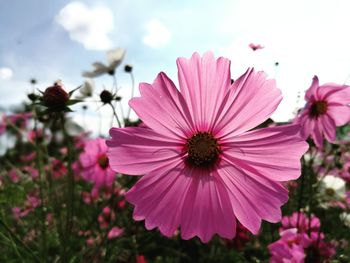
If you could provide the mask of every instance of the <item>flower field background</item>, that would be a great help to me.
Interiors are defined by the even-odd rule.
[[[119,172],[139,165],[143,157],[135,151],[132,163],[128,147],[133,147],[131,142],[121,141],[119,131],[132,131],[136,129],[150,129],[141,119],[129,119],[130,110],[119,115],[116,110],[123,99],[119,96],[117,82],[119,74],[130,74],[130,94],[135,88],[132,65],[123,64],[124,49],[116,49],[108,53],[108,65],[96,65],[93,71],[84,73],[85,77],[93,78],[105,74],[110,75],[113,85],[105,87],[94,87],[91,80],[76,88],[64,86],[64,82],[56,81],[51,87],[44,87],[32,80],[33,92],[29,94],[27,101],[16,110],[2,114],[0,125],[0,135],[13,145],[5,149],[0,161],[0,262],[239,262],[350,262],[350,124],[350,95],[349,86],[331,83],[321,84],[316,76],[305,96],[305,105],[289,123],[275,123],[269,117],[251,131],[268,128],[292,130],[298,128],[298,135],[288,149],[275,148],[280,152],[269,153],[269,148],[275,144],[266,145],[259,153],[274,156],[277,165],[289,159],[284,152],[294,156],[297,144],[307,140],[308,150],[298,158],[295,180],[278,178],[279,186],[289,190],[289,200],[283,203],[281,216],[275,210],[265,211],[266,216],[258,216],[258,231],[253,234],[249,218],[255,217],[251,209],[242,206],[248,220],[232,218],[233,212],[223,209],[221,218],[226,216],[235,223],[235,230],[210,230],[204,225],[187,238],[183,236],[184,225],[169,234],[163,225],[174,219],[170,212],[150,226],[144,223],[145,215],[137,217],[143,207],[135,208],[133,204],[149,205],[158,210],[157,203],[146,203],[153,198],[144,192],[145,197],[129,194],[131,202],[124,197],[140,178]],[[85,107],[92,100],[100,106],[111,109],[111,120],[117,128],[111,131],[111,137],[97,136],[72,121],[72,107]],[[191,153],[204,154],[197,151],[196,137],[192,137],[185,142],[188,165],[197,169],[209,169],[221,159],[222,144],[218,144],[218,156],[205,155],[209,163]],[[239,78],[226,84],[233,90],[240,87],[243,93],[250,88],[257,91],[267,83],[265,79],[260,82],[244,82]],[[257,212],[265,201],[254,196],[252,200]],[[274,177],[282,176],[287,168],[274,168]],[[260,173],[270,173],[266,167],[273,167],[274,163],[262,164]],[[210,66],[209,59],[212,55],[207,53],[202,60]],[[219,217],[213,224],[220,222],[220,216],[214,212],[208,216]],[[209,73],[198,65],[201,76]],[[252,72],[247,72],[246,78],[255,78]],[[194,55],[189,61],[202,61]],[[192,221],[199,220],[200,214],[193,216]],[[155,82],[152,87],[158,88],[163,85]],[[269,219],[274,212],[279,219]],[[136,101],[129,104],[138,110]],[[125,70],[116,73],[117,66]],[[236,188],[246,191],[240,184]],[[210,140],[210,135],[201,134]],[[138,136],[130,140],[139,141]],[[129,161],[125,169],[121,166]],[[233,211],[237,214],[235,206],[233,202]],[[261,190],[252,188],[254,193]],[[173,200],[178,210],[177,200]],[[282,161],[278,160],[279,155],[283,157]],[[127,130],[118,130],[125,126]],[[279,204],[274,207],[279,211]],[[208,217],[207,224],[212,224]]]

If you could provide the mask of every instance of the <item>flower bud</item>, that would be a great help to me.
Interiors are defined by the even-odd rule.
[[[69,99],[69,95],[60,85],[54,84],[54,86],[50,87],[48,87],[45,91],[43,95],[43,104],[49,108],[51,110],[56,111],[60,111],[64,109]]]
[[[113,98],[113,97],[112,93],[106,90],[104,90],[100,93],[100,97],[101,101],[105,104],[108,104],[112,102]]]
[[[128,73],[132,72],[133,67],[132,66],[127,64],[127,65],[124,66],[124,71]]]

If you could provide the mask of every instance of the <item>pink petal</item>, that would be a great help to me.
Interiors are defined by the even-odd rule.
[[[192,181],[187,193],[183,208],[181,227],[181,235],[183,239],[189,239],[195,236],[198,236],[202,242],[208,242],[216,232],[222,237],[232,239],[236,234],[236,220],[230,200],[228,191],[220,179],[219,175],[215,171],[210,175],[207,171],[195,170],[195,169],[191,171]]]
[[[265,72],[256,72],[250,68],[247,72],[234,82],[233,86],[227,94],[216,118],[216,124],[213,133],[218,137],[225,137],[234,136],[257,126],[269,118],[271,114],[275,111],[282,98],[280,90],[276,88],[274,80],[267,80]]]
[[[169,137],[180,138],[186,138],[188,134],[193,133],[193,125],[187,105],[179,91],[176,88],[174,84],[164,73],[160,73],[157,77],[152,85],[141,83],[139,89],[140,89],[141,97],[134,98],[129,101],[130,106],[148,127],[156,131]]]
[[[234,212],[234,213],[241,224],[254,234],[258,233],[262,219],[275,223],[281,220],[281,215],[280,206],[284,204],[288,199],[288,191],[279,183],[266,178],[260,175],[257,175],[247,171],[240,170],[235,163],[225,160],[221,160],[220,167],[222,167],[218,171],[222,180],[229,192],[230,199]]]
[[[338,126],[344,125],[350,122],[350,106],[346,105],[347,106],[341,105],[328,104],[327,113],[334,121],[337,127]]]
[[[300,161],[301,156],[308,150],[308,144],[299,136],[300,126],[298,125],[286,125],[284,126],[280,126],[254,130],[235,137],[227,142],[222,142],[223,155],[231,161],[236,167],[240,167],[244,171],[250,171],[270,179],[278,181],[284,181],[297,179],[300,175],[301,166]]]
[[[324,141],[323,132],[323,128],[322,124],[320,120],[320,118],[319,118],[315,120],[315,125],[313,130],[311,134],[313,140],[315,144],[319,149],[323,148],[323,139]]]
[[[346,105],[350,103],[350,86],[336,84],[334,83],[328,83],[319,87],[317,90],[318,95],[320,100],[326,100],[326,101],[331,103],[332,102],[344,105]]]
[[[110,134],[112,138],[106,142],[109,148],[107,153],[110,165],[113,170],[121,173],[125,173],[131,175],[141,175],[147,173],[173,161],[181,158],[183,143],[180,142],[173,138],[168,138],[147,128],[138,128],[140,127],[133,128],[129,127],[129,128],[118,129],[114,128],[110,129]]]
[[[305,96],[305,100],[308,101],[315,99],[317,99],[317,95],[316,91],[319,86],[319,81],[317,76],[314,76],[312,82],[312,83],[309,89],[306,91]]]
[[[224,238],[234,238],[236,228],[235,219],[226,189],[215,177],[207,174],[199,174],[187,167],[182,161],[160,168],[142,177],[137,183],[126,195],[127,200],[135,205],[134,216],[135,220],[145,220],[146,229],[152,229],[156,227],[165,235],[169,236],[173,235],[176,229],[180,226],[182,238],[187,239],[197,236],[204,242],[208,242],[216,232]]]
[[[322,122],[323,128],[323,132],[325,136],[326,139],[330,142],[334,142],[336,138],[336,126],[332,118],[326,114],[319,117],[320,118],[320,122]]]
[[[197,130],[210,130],[217,115],[224,96],[231,84],[230,69],[230,61],[222,57],[215,59],[213,53],[207,51],[201,59],[198,53],[194,53],[190,59],[182,58],[177,58],[178,75],[181,92],[191,112],[192,118],[196,126]]]
[[[185,175],[185,167],[183,161],[178,161],[159,168],[141,178],[126,194],[127,201],[135,205],[133,218],[136,220],[145,220],[145,225],[148,230],[158,227],[162,234],[169,236],[173,235],[180,224],[182,208],[185,196],[192,178]]]

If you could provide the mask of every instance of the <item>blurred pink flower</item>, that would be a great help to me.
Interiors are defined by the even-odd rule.
[[[147,261],[144,255],[137,255],[136,258],[136,263],[147,263]]]
[[[319,81],[317,76],[314,76],[311,87],[307,91],[305,95],[306,105],[296,121],[302,124],[302,128],[301,132],[305,139],[310,135],[318,148],[322,148],[324,138],[330,142],[334,142],[336,139],[336,127],[346,124],[350,121],[350,86],[334,84],[335,83],[329,83],[319,86]]]
[[[313,215],[311,215],[311,223],[309,224],[309,220],[308,215],[307,215],[302,212],[295,212],[290,216],[284,216],[281,221],[282,225],[280,232],[281,231],[292,228],[297,228],[299,232],[304,233],[309,231],[309,226],[310,224],[310,231],[313,232],[318,232],[320,228],[320,219]]]
[[[152,85],[144,83],[140,84],[141,97],[131,99],[129,104],[147,127],[112,128],[110,132],[112,139],[107,141],[111,166],[115,171],[131,175],[144,175],[126,194],[126,199],[135,206],[133,217],[137,220],[145,220],[146,229],[159,228],[160,232],[166,236],[172,236],[180,226],[182,239],[189,239],[197,235],[203,242],[208,242],[215,233],[225,238],[233,238],[236,234],[236,218],[253,234],[258,234],[262,219],[272,222],[281,221],[280,207],[288,200],[288,192],[281,182],[295,179],[300,176],[300,157],[308,148],[307,144],[299,135],[299,125],[271,127],[257,130],[251,130],[270,117],[282,99],[280,90],[275,87],[275,81],[266,79],[266,74],[250,69],[231,85],[230,60],[223,58],[215,59],[213,53],[207,52],[202,58],[196,53],[189,59],[181,58],[177,59],[180,92],[164,73],[160,73]]]
[[[21,113],[17,113],[5,116],[4,118],[4,122],[15,126],[18,128],[23,129],[27,127],[29,119],[32,117],[32,113],[30,112],[23,112]]]
[[[346,182],[350,183],[350,160],[348,160],[343,166],[343,167],[340,173],[340,177],[342,177]]]
[[[270,263],[303,263],[306,256],[304,249],[310,245],[311,241],[307,234],[303,233],[297,233],[297,229],[293,228],[289,229],[280,232],[281,238],[275,242],[269,245],[268,248],[272,256],[270,259]]]
[[[6,124],[4,119],[3,117],[0,121],[0,136],[6,132]]]
[[[26,216],[36,208],[41,205],[41,200],[38,198],[32,195],[27,195],[27,198],[25,202],[23,207],[16,207],[12,208],[12,212],[15,218],[21,218]]]
[[[256,44],[250,43],[249,46],[253,51],[260,50],[258,49],[262,49],[265,47],[259,44]]]
[[[304,262],[305,257],[309,260],[306,262],[325,262],[333,256],[336,252],[334,247],[331,243],[324,241],[325,237],[324,233],[320,231],[321,224],[319,218],[313,215],[311,217],[311,221],[309,224],[309,219],[307,215],[301,212],[295,212],[290,216],[286,216],[282,218],[282,226],[279,231],[280,233],[281,239],[269,245],[269,249],[272,256],[270,262],[274,263],[283,262]],[[291,261],[287,261],[290,257]]]
[[[107,239],[113,239],[119,237],[124,231],[124,229],[117,227],[113,227],[108,233],[107,237],[109,238]]]
[[[8,175],[12,182],[15,183],[19,182],[19,178],[20,180],[18,172],[16,169],[11,169],[8,173]]]
[[[21,160],[21,161],[26,162],[30,162],[34,160],[36,156],[36,152],[32,151],[34,152],[31,152],[31,153],[20,156]]]
[[[105,143],[105,140],[101,138],[85,141],[84,152],[80,156],[80,160],[82,167],[81,175],[85,180],[93,183],[94,185],[92,192],[94,196],[98,195],[99,190],[104,187],[111,188],[114,182],[115,176],[115,172],[111,169],[109,164],[109,160],[106,154],[107,150],[107,147]]]

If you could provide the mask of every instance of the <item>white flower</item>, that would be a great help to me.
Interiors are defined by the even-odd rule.
[[[94,70],[92,71],[85,71],[81,74],[85,77],[92,78],[97,77],[101,75],[106,74],[114,75],[115,70],[122,62],[125,55],[125,49],[119,48],[116,49],[108,51],[106,55],[107,57],[108,64],[106,65],[100,62],[97,62],[93,63]]]
[[[342,200],[345,198],[346,194],[346,187],[345,189],[346,184],[344,180],[339,177],[336,177],[332,175],[326,175],[321,181],[320,187],[320,191],[321,197],[327,200]]]
[[[93,79],[86,79],[83,85],[79,90],[79,95],[76,96],[77,99],[83,99],[92,96],[95,85]]]
[[[344,212],[340,214],[340,219],[344,224],[346,226],[350,228],[350,213],[349,213]]]

